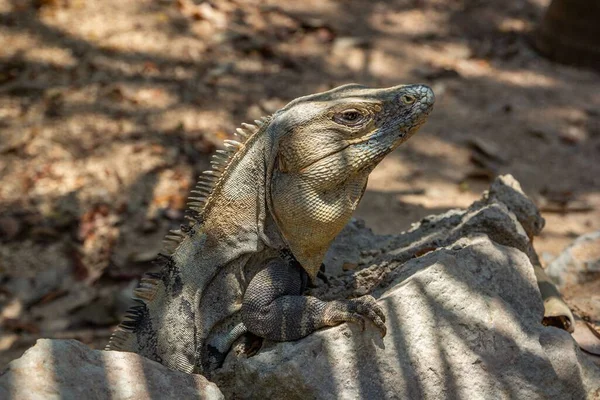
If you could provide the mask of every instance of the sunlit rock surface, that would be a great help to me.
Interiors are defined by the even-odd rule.
[[[10,363],[0,377],[0,400],[46,400],[59,399],[63,400],[90,399],[134,400],[161,399],[224,399],[217,387],[201,376],[172,371],[161,365],[132,353],[93,350],[76,340],[57,340],[41,339],[20,358]]]
[[[600,231],[596,231],[580,236],[553,261],[548,267],[548,274],[562,289],[570,284],[577,284],[592,280],[600,276]]]
[[[543,307],[530,260],[521,251],[492,242],[484,234],[470,239],[461,239],[452,245],[408,262],[402,267],[393,271],[389,288],[381,293],[379,300],[386,310],[388,332],[383,341],[372,326],[362,333],[356,325],[347,324],[321,331],[296,342],[266,344],[259,354],[248,359],[231,357],[217,380],[227,397],[252,398],[297,398],[348,399],[421,398],[502,399],[507,398],[548,399],[581,399],[600,394],[600,370],[584,357],[566,330],[542,326]]]

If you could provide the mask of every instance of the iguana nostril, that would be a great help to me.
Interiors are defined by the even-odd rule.
[[[409,105],[414,103],[418,103],[427,105],[428,107],[432,106],[435,101],[435,97],[433,92],[431,88],[426,85],[417,84],[419,85],[412,85],[404,88],[405,90],[399,98],[399,102],[402,104]]]

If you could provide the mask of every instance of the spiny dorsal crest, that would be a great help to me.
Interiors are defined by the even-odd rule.
[[[240,150],[244,148],[247,141],[261,130],[270,121],[270,117],[264,117],[254,121],[254,124],[242,123],[240,128],[236,129],[235,136],[240,140],[224,140],[224,150],[220,149],[216,151],[210,162],[212,169],[203,172],[199,179],[188,200],[186,213],[185,217],[193,223],[202,223],[203,213],[207,206],[215,189],[218,185],[225,172],[236,156],[242,153]],[[165,249],[169,255],[173,253],[190,229],[189,225],[182,225],[180,230],[171,230],[165,239]]]

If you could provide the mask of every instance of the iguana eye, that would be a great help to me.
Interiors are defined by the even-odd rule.
[[[363,122],[364,118],[363,114],[357,110],[353,109],[349,109],[351,110],[346,110],[340,113],[335,114],[333,118],[335,122],[340,124],[352,126],[357,125]]]

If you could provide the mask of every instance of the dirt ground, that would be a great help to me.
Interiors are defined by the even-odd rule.
[[[197,175],[208,167],[209,156],[242,122],[272,113],[293,98],[350,82],[380,87],[419,82],[427,83],[436,91],[436,107],[422,131],[389,157],[374,171],[357,215],[378,233],[398,233],[426,215],[470,205],[497,174],[512,173],[541,208],[548,224],[534,245],[546,264],[577,236],[600,228],[600,76],[593,72],[554,64],[533,51],[530,38],[548,1],[428,0],[369,1],[347,0],[266,1],[254,0],[174,1],[166,0],[0,0],[0,366],[19,355],[39,337],[76,338],[101,348],[123,312],[133,284],[160,249],[165,232],[180,225],[188,192]],[[593,296],[595,284],[587,286]]]

